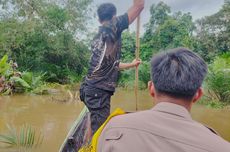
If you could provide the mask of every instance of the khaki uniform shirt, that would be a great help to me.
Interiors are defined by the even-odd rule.
[[[99,139],[98,147],[97,148],[97,152],[230,152],[230,143],[226,141],[219,136],[215,134],[203,125],[193,120],[192,119],[188,111],[183,107],[172,103],[163,102],[156,105],[153,109],[114,117],[107,125],[104,129]]]

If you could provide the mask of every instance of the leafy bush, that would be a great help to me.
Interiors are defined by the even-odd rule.
[[[128,69],[130,70],[125,70],[121,72],[119,80],[119,86],[127,89],[133,89],[135,86],[135,70],[133,69]],[[147,87],[148,82],[150,79],[150,70],[149,63],[147,62],[142,62],[144,63],[140,64],[139,69],[138,75],[139,73],[138,80],[138,85],[139,89],[146,89]]]
[[[18,63],[20,71],[30,71],[36,73],[42,73],[46,72],[47,79],[46,80],[51,82],[68,83],[76,80],[72,78],[76,75],[79,76],[84,74],[84,68],[87,67],[89,50],[84,41],[85,35],[89,34],[87,26],[92,15],[92,11],[90,9],[92,0],[76,1],[63,1],[61,4],[60,1],[49,1],[45,0],[33,1],[15,1],[0,1],[1,8],[0,11],[0,57],[6,54],[14,61]],[[68,75],[73,74],[71,77]]]
[[[210,64],[209,68],[209,72],[206,81],[207,93],[209,97],[213,100],[217,100],[226,103],[230,103],[230,54],[226,54],[216,58],[212,64]]]
[[[14,90],[14,92],[29,92],[37,94],[47,94],[48,92],[48,91],[43,79],[45,75],[45,73],[41,74],[36,74],[38,75],[31,73],[33,72],[23,72],[20,78],[18,77],[13,77],[12,76],[11,81],[13,81],[15,85]]]
[[[139,89],[144,89],[147,87],[147,83],[150,79],[150,66],[149,61],[152,55],[153,51],[150,49],[143,46],[141,46],[140,59],[141,57],[142,63],[139,67],[139,85],[138,83]],[[127,63],[127,62],[131,62],[135,57],[135,33],[131,33],[128,31],[129,32],[125,32],[122,36],[123,41],[122,50],[122,62]],[[133,69],[128,69],[130,70],[125,70],[121,72],[119,80],[119,86],[122,87],[132,89],[135,87],[135,70]]]
[[[120,72],[119,83],[118,81],[119,87],[127,88],[126,89],[130,88],[134,88],[135,78],[135,73],[133,69],[130,69],[126,70]]]
[[[17,64],[10,61],[9,63],[7,62],[8,58],[8,57],[6,54],[0,61],[0,94],[6,95],[14,93],[20,93],[29,92],[38,94],[42,94],[47,93],[47,89],[44,82],[43,77],[44,79],[45,74],[38,74],[36,75],[30,72],[22,72],[22,73],[15,68],[17,68]]]
[[[11,81],[10,80],[11,77],[18,74],[14,70],[14,65],[12,61],[11,60],[9,64],[8,61],[8,56],[6,55],[4,55],[0,61],[0,94],[9,94],[11,93],[13,89],[12,87],[13,85]]]
[[[205,106],[209,108],[216,109],[221,109],[226,107],[226,103],[221,102],[213,100],[209,100],[210,98],[211,97],[203,96],[202,97],[199,101],[198,104],[204,105]]]
[[[149,81],[151,80],[150,71],[150,62],[144,61],[143,61],[141,65],[140,63],[139,70],[139,79],[143,84],[144,86],[142,87],[147,88],[148,82]]]

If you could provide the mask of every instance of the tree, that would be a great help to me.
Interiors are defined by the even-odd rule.
[[[170,14],[170,7],[165,4],[166,3],[161,2],[156,5],[155,7],[154,3],[151,7],[150,11],[151,15],[150,20],[146,27],[146,31],[143,38],[143,43],[144,43],[143,47],[145,51],[151,51],[151,53],[146,53],[149,55],[152,53],[157,52],[163,49],[164,50],[169,48],[182,47],[187,47],[192,48],[193,44],[193,39],[192,35],[194,30],[194,24],[192,21],[192,17],[190,13],[187,13],[177,12],[173,14]]]
[[[91,15],[90,6],[91,0],[43,0],[39,1],[31,0],[1,0],[0,5],[4,8],[0,11],[4,14],[0,19],[0,57],[7,53],[10,58],[18,63],[20,70],[28,70],[38,72],[45,71],[47,74],[47,79],[50,81],[54,81],[64,83],[71,81],[73,74],[75,78],[80,79],[86,68],[88,59],[89,49],[77,35],[87,34],[87,23]]]
[[[136,41],[135,43],[136,40],[135,33],[130,33],[130,31],[126,31],[128,32],[124,32],[122,35],[122,43],[123,43],[121,51],[122,54],[121,55],[122,57],[121,58],[123,62],[128,62],[133,61],[131,60],[135,58]]]
[[[230,62],[230,54],[224,54],[220,56],[215,58],[213,63],[209,65],[209,73],[206,80],[207,92],[208,97],[212,99],[212,100],[216,100],[225,103],[230,103]]]
[[[47,21],[49,24],[49,28],[50,26],[52,27],[56,25],[60,25],[60,21],[64,25],[65,25],[66,30],[67,29],[72,32],[70,33],[76,34],[85,30],[86,30],[87,26],[87,21],[90,17],[92,15],[91,12],[91,7],[89,7],[92,1],[93,0],[39,0],[41,1],[33,0],[1,0],[0,3],[3,7],[3,10],[7,10],[9,18],[12,14],[13,16],[18,19],[20,18],[24,20],[28,20],[33,21],[31,20]]]
[[[172,14],[169,6],[162,2],[156,4],[151,5],[150,12],[151,16],[149,21],[145,27],[145,31],[144,35],[141,39],[141,48],[140,57],[143,62],[139,69],[140,73],[139,79],[142,84],[147,84],[147,82],[150,78],[150,71],[149,62],[152,56],[156,53],[163,50],[167,50],[171,48],[180,47],[186,47],[197,52],[207,61],[213,64],[214,64],[221,59],[217,59],[216,56],[220,56],[224,53],[229,52],[230,48],[230,0],[225,0],[224,4],[220,11],[215,14],[201,19],[196,21],[195,24],[192,20],[192,17],[190,13],[183,13],[179,11]],[[211,71],[208,76],[207,83],[209,84],[211,92],[217,92],[218,100],[224,100],[229,97],[228,90],[228,85],[224,82],[228,82],[227,78],[227,74],[219,71],[215,73]],[[123,41],[122,56],[124,61],[129,61],[134,58],[135,42],[135,34],[127,32],[123,36]],[[132,86],[134,79],[134,71],[130,70],[122,72],[120,80],[120,85],[127,87],[128,86]],[[229,58],[225,59],[229,61]],[[213,88],[216,90],[211,90]],[[212,63],[214,59],[214,63]]]
[[[195,46],[195,51],[196,51],[201,54],[204,59],[210,62],[216,55],[219,55],[229,51],[230,49],[230,2],[229,0],[225,0],[225,2],[220,11],[219,11],[213,15],[205,17],[199,20],[197,20],[196,25],[196,40],[197,42]]]
[[[150,13],[151,15],[149,23],[146,25],[147,29],[147,32],[152,32],[150,33],[154,32],[157,27],[157,26],[161,25],[168,19],[169,15],[171,12],[171,11],[170,7],[163,2],[162,1],[157,4],[158,5],[153,4],[150,8]]]

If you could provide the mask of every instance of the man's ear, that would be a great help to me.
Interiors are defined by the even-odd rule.
[[[150,81],[148,82],[148,86],[149,94],[153,97],[155,97],[155,90],[154,85],[152,81]]]
[[[200,87],[197,91],[194,97],[192,102],[195,103],[202,97],[203,93],[203,89]]]

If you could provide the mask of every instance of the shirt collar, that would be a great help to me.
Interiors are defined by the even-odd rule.
[[[188,119],[192,119],[190,114],[186,108],[180,105],[168,102],[161,102],[157,104],[152,108],[152,110],[162,112],[171,114],[175,115]]]

